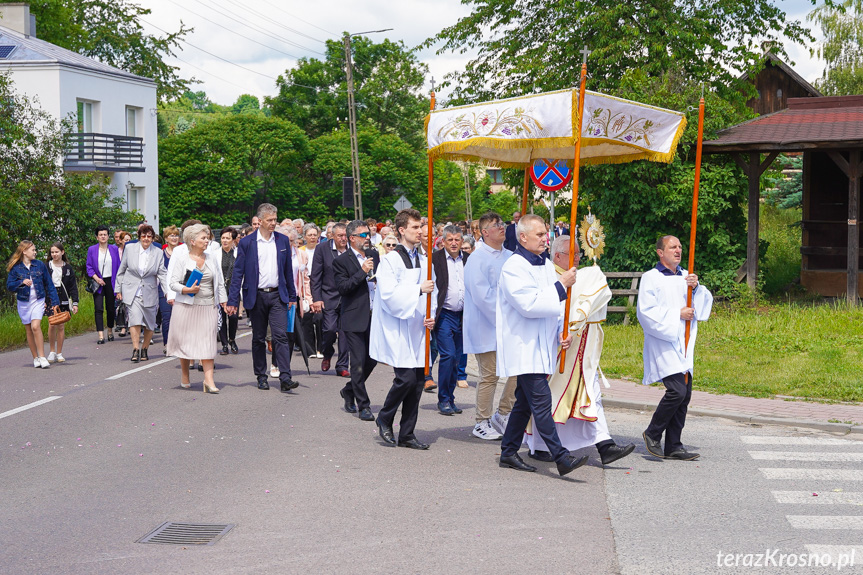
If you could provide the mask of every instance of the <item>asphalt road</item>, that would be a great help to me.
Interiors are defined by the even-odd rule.
[[[498,468],[499,443],[472,438],[474,388],[455,392],[465,414],[447,418],[436,413],[434,395],[424,393],[416,435],[432,447],[424,452],[382,446],[374,426],[344,412],[337,392],[345,380],[319,371],[320,360],[312,360],[312,375],[294,373],[301,386],[291,394],[256,389],[247,337],[238,338],[241,354],[217,358],[217,396],[202,393],[200,373],[192,374],[193,390],[179,388],[179,362],[161,357],[161,343],[153,344],[150,364],[131,365],[129,338],[98,347],[91,335],[70,339],[63,352],[69,361],[46,370],[33,369],[27,350],[0,354],[0,467],[3,495],[0,510],[0,573],[472,573],[727,573],[737,569],[716,566],[718,553],[757,553],[768,547],[795,554],[811,545],[857,545],[860,541],[861,442],[820,445],[775,444],[775,437],[833,438],[825,433],[774,427],[757,428],[711,418],[690,418],[683,439],[705,455],[696,463],[661,461],[647,455],[639,438],[650,414],[627,411],[609,411],[611,430],[620,443],[637,442],[637,453],[604,470],[591,449],[589,465],[560,479],[550,463],[533,475]],[[135,542],[166,521],[237,525],[213,546],[178,546]],[[379,365],[368,385],[376,413],[392,379],[391,369]],[[823,452],[837,453],[838,461],[793,461]],[[58,398],[16,413],[10,411],[51,397]],[[822,470],[813,477],[788,475],[805,469]],[[830,503],[811,505],[814,491]]]

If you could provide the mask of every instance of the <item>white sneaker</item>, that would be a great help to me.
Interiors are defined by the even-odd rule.
[[[47,361],[52,364],[55,360],[56,362],[56,356],[55,352],[51,351],[47,357]]]
[[[57,353],[55,358],[56,362],[61,363],[66,361],[62,354],[61,353]],[[49,360],[50,362],[50,358],[49,356]]]
[[[484,440],[499,440],[504,436],[494,429],[489,421],[490,420],[483,420],[475,425],[472,433],[474,436]]]
[[[270,371],[270,377],[274,378],[278,378],[280,375],[280,371],[278,367],[274,365],[272,365]]]
[[[509,414],[502,416],[497,410],[490,420],[491,424],[496,430],[502,434],[505,433],[506,427],[508,423],[509,418]]]
[[[38,360],[40,364],[39,366],[43,369],[51,367],[48,361],[45,357],[39,357]]]
[[[39,360],[39,358],[34,358],[33,362],[34,368],[41,368],[41,364]]]

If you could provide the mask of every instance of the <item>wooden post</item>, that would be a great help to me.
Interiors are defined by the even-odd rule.
[[[697,218],[702,152],[705,100],[701,96],[699,104],[699,121],[698,125],[696,157],[694,179],[694,186],[691,219],[691,227],[688,260],[688,273],[693,275],[695,266],[695,247],[697,228]],[[686,355],[690,338],[691,326],[691,321],[687,319],[685,329],[685,340],[684,355]],[[692,299],[693,287],[687,287],[687,307],[692,307]]]
[[[429,155],[428,164],[428,188],[427,211],[428,233],[427,256],[427,280],[432,281],[432,270],[431,259],[433,247],[433,161]],[[424,373],[427,377],[430,373],[430,331],[427,327],[425,330],[425,366]],[[430,319],[431,301],[432,293],[427,294],[426,311],[426,319]],[[430,107],[432,112],[435,108],[435,93],[433,89],[431,92]]]
[[[846,175],[849,181],[848,206],[847,267],[847,280],[846,297],[848,302],[855,305],[859,302],[859,231],[860,203],[859,199],[860,193],[861,158],[860,149],[850,150],[848,162],[838,151],[830,150],[828,154]]]
[[[528,197],[529,187],[529,171],[531,167],[529,163],[525,170],[524,175],[523,192],[521,208],[521,215],[523,216],[527,214]]]
[[[746,268],[747,284],[750,288],[755,289],[757,285],[759,240],[760,198],[760,177],[772,163],[780,152],[770,152],[764,161],[760,161],[760,151],[749,152],[749,161],[747,162],[738,154],[733,154],[734,159],[748,177],[749,188],[748,199],[747,259],[745,263]]]

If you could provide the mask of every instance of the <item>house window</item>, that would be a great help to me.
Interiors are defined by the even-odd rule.
[[[140,211],[144,204],[144,196],[145,192],[143,187],[137,187],[129,183],[127,186],[127,211],[131,212],[134,211]]]
[[[487,174],[491,179],[493,184],[502,184],[503,182],[502,173],[502,169],[488,169]]]
[[[138,113],[138,109],[131,107],[126,107],[126,135],[132,137],[138,136],[137,123]]]
[[[93,103],[85,101],[77,100],[77,127],[79,133],[93,133]]]

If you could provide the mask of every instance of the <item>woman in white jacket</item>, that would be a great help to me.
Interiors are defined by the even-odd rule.
[[[188,248],[188,253],[175,251],[169,288],[176,293],[167,350],[167,354],[181,358],[181,387],[190,388],[189,369],[192,360],[201,359],[204,371],[204,392],[219,393],[213,379],[214,364],[217,348],[215,337],[219,318],[218,308],[226,306],[227,296],[221,267],[214,254],[206,251],[209,244],[210,232],[206,225],[196,224],[186,228],[183,239]],[[190,287],[186,286],[185,277],[196,270],[203,276]]]

